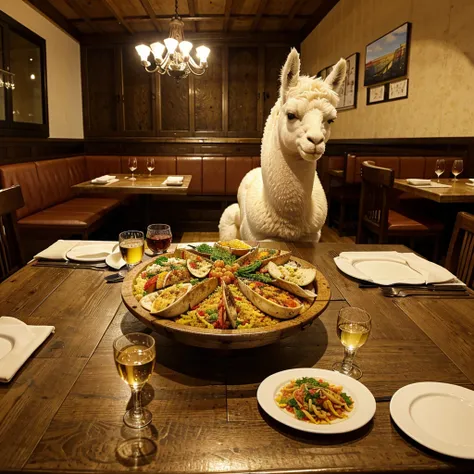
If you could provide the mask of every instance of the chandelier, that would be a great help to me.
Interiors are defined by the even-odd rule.
[[[0,88],[6,87],[4,88],[9,89],[15,90],[15,85],[14,81],[15,77],[15,74],[3,69],[0,69]],[[7,76],[4,81],[3,75]]]
[[[211,50],[205,46],[199,46],[196,50],[196,54],[200,64],[196,62],[190,54],[193,47],[192,43],[184,40],[184,23],[178,14],[178,1],[175,0],[175,14],[170,21],[169,32],[169,37],[164,40],[164,44],[158,41],[153,43],[149,46],[144,44],[137,45],[135,48],[141,59],[141,63],[146,71],[150,73],[168,74],[178,80],[185,78],[191,73],[198,76],[204,74],[207,67],[207,59]],[[148,59],[152,52],[153,60],[151,63]]]

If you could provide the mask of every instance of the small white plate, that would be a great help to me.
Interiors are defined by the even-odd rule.
[[[126,263],[123,259],[120,252],[116,252],[111,254],[110,254],[106,257],[105,261],[109,267],[110,267],[116,270],[120,270],[122,267],[126,265]]]
[[[101,243],[86,245],[77,245],[67,252],[66,257],[71,260],[82,262],[96,262],[105,261],[107,257],[112,253],[117,243],[109,243],[105,242]]]
[[[314,368],[300,368],[282,371],[267,377],[259,386],[257,393],[257,400],[264,411],[274,419],[297,430],[314,433],[327,434],[334,434],[350,432],[364,426],[373,418],[376,408],[376,403],[372,394],[363,384],[352,378],[334,371]],[[341,385],[344,392],[351,396],[354,401],[354,408],[348,418],[328,425],[317,425],[297,419],[277,406],[275,398],[282,386],[294,379],[302,377],[313,377],[317,379],[322,379],[335,385]]]
[[[398,390],[392,398],[390,405],[390,412],[393,420],[402,431],[419,443],[426,447],[445,455],[466,459],[474,459],[474,391],[455,385],[436,382],[421,382],[408,385]]]

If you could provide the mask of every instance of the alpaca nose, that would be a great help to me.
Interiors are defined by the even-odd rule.
[[[322,143],[323,143],[324,139],[322,136],[316,137],[318,136],[310,136],[308,135],[306,139],[312,143],[317,146],[318,145]]]

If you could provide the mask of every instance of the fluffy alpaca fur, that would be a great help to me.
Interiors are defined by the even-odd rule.
[[[325,81],[319,78],[300,75],[300,59],[296,50],[292,49],[282,69],[280,95],[267,120],[262,140],[261,157],[261,168],[252,169],[243,179],[238,189],[238,204],[231,205],[224,211],[219,224],[220,240],[239,238],[246,240],[304,240],[319,241],[321,230],[327,215],[327,201],[316,171],[316,162],[323,154],[330,135],[330,124],[336,117],[337,93],[344,81],[346,72],[346,61],[341,58]]]

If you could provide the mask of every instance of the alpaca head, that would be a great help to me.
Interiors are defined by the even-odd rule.
[[[341,58],[325,80],[318,78],[300,75],[300,59],[297,51],[292,49],[281,72],[281,82],[278,113],[278,133],[281,147],[289,154],[298,155],[306,161],[314,162],[322,156],[325,150],[325,145],[330,135],[330,125],[337,117],[336,107],[338,102],[338,93],[345,79],[346,71],[346,61]]]

